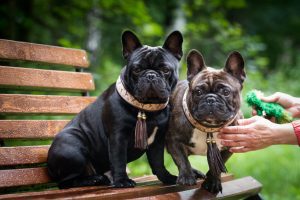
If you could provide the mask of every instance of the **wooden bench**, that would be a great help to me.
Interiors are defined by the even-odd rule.
[[[120,189],[105,186],[75,188],[64,190],[57,189],[56,184],[51,181],[47,174],[46,164],[47,154],[51,140],[60,129],[70,120],[72,115],[77,113],[97,98],[89,96],[89,92],[95,88],[93,78],[90,73],[84,73],[82,69],[87,68],[89,64],[86,52],[82,50],[43,45],[5,40],[0,40],[0,143],[0,199],[69,199],[73,198],[84,199],[102,199],[113,198],[126,199],[130,198],[165,199],[195,199],[200,198],[213,199],[217,197],[201,189],[200,190],[201,181],[195,186],[186,187],[173,185],[171,186],[163,185],[153,176],[147,176],[136,178],[138,186],[134,188]],[[222,176],[223,186],[223,193],[216,196],[222,198],[237,198],[255,196],[261,189],[261,183],[250,177],[234,179],[232,175],[227,174]],[[40,69],[47,65],[48,69]]]

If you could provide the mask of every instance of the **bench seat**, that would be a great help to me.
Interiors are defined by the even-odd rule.
[[[56,183],[52,182],[47,173],[47,156],[51,141],[54,137],[69,121],[72,117],[94,101],[97,97],[90,97],[89,92],[95,89],[92,73],[83,72],[89,65],[87,54],[84,50],[59,47],[0,39],[0,199],[135,199],[213,199],[217,198],[224,199],[228,198],[234,199],[244,198],[257,195],[263,186],[251,177],[246,177],[235,179],[229,174],[222,175],[223,187],[223,194],[213,195],[200,188],[202,181],[198,181],[198,185],[190,186],[163,185],[153,175],[133,179],[138,183],[136,188],[117,189],[106,186],[83,187],[59,190]]]

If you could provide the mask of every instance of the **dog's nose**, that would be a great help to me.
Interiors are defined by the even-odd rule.
[[[156,78],[156,74],[154,73],[148,73],[146,76],[147,79],[150,80],[154,80],[152,79]]]
[[[214,97],[207,97],[206,100],[207,104],[210,105],[214,104],[216,102],[216,98]]]

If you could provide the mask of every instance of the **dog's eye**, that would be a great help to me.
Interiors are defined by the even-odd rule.
[[[168,74],[170,71],[170,69],[166,67],[163,67],[162,70],[163,73]]]
[[[200,89],[196,89],[194,92],[197,96],[201,96],[203,93],[204,92]]]
[[[222,91],[222,94],[225,96],[229,96],[230,92],[230,90],[226,88],[225,87]]]
[[[142,71],[141,68],[135,68],[134,70],[133,68],[133,73],[136,74],[138,74]]]

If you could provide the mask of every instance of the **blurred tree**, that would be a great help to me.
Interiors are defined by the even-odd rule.
[[[195,48],[201,51],[208,65],[215,65],[223,67],[227,56],[230,51],[236,50],[240,51],[250,65],[266,65],[267,63],[260,61],[264,59],[259,53],[264,50],[264,44],[260,42],[259,37],[250,35],[244,31],[242,26],[234,21],[229,21],[226,16],[229,9],[239,9],[245,7],[245,0],[223,1],[216,0],[212,1],[196,0],[187,0],[183,6],[186,16],[187,23],[185,32],[187,45],[191,48]]]
[[[300,2],[296,0],[291,0],[287,1],[281,0],[273,1],[269,0],[265,1],[252,0],[246,2],[246,6],[240,9],[234,9],[228,10],[227,14],[229,21],[234,21],[242,25],[245,32],[252,36],[258,36],[265,47],[264,51],[260,52],[260,55],[268,59],[262,60],[268,64],[263,67],[258,68],[256,72],[257,76],[262,76],[262,79],[258,80],[260,87],[271,92],[280,91],[289,93],[296,96],[300,96],[299,78],[300,74],[300,59],[299,55],[300,51],[300,37],[299,33],[300,29],[300,17],[299,13],[300,7]]]
[[[299,1],[295,0],[286,1],[282,0],[274,1],[269,0],[265,1],[251,0],[253,1],[247,1],[247,6],[245,6],[241,9],[233,10],[232,12],[228,12],[228,18],[238,22],[243,25],[244,30],[251,35],[259,35],[266,46],[265,55],[269,58],[270,64],[268,65],[268,69],[273,70],[279,68],[283,65],[292,67],[293,66],[299,65],[298,55],[300,46],[300,37],[299,33],[300,29],[300,14],[299,16],[300,5]]]

